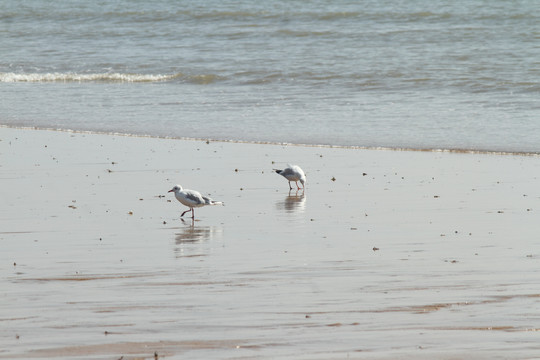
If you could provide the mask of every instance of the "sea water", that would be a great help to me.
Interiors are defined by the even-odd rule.
[[[536,0],[497,1],[475,0],[352,1],[348,0],[206,1],[81,1],[8,0],[0,2],[0,121],[1,125],[163,136],[229,140],[397,148],[540,152],[540,6]]]

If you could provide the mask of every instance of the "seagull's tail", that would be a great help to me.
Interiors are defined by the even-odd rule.
[[[280,173],[284,170],[277,169],[273,169],[277,174],[282,174]]]
[[[215,201],[208,197],[204,196],[203,197],[204,201],[205,199],[205,204],[208,205],[224,205],[224,203],[219,201]]]

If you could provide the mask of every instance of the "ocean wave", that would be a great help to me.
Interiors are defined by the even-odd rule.
[[[177,79],[183,81],[201,84],[211,83],[217,81],[219,77],[211,74],[201,75],[185,75],[180,73],[168,75],[154,74],[140,74],[118,73],[0,73],[0,82],[12,83],[17,82],[77,82],[81,83],[88,82],[122,82],[131,83],[160,82],[169,81]]]
[[[169,75],[153,74],[104,73],[61,73],[57,72],[53,73],[14,73],[12,72],[0,73],[0,83],[94,83],[138,83],[167,82],[172,81],[200,85],[206,85],[228,80],[242,84],[262,84],[288,81],[292,79],[296,81],[315,82],[342,81],[350,82],[355,81],[362,83],[367,79],[372,80],[370,75],[352,73],[341,74],[329,72],[327,73],[318,73],[311,71],[288,72],[274,71],[251,71],[247,70],[225,76],[210,73],[204,74],[188,74],[178,73]]]
[[[8,83],[27,82],[49,82],[72,83],[105,82],[120,83],[140,83],[161,82],[174,81],[174,80],[203,85],[217,82],[225,78],[214,74],[198,74],[188,75],[180,73],[167,75],[157,74],[141,74],[119,73],[59,73],[0,73],[0,82]]]
[[[167,75],[137,74],[109,73],[90,73],[86,74],[74,73],[0,73],[0,82],[153,82],[168,81],[183,75],[179,74]]]

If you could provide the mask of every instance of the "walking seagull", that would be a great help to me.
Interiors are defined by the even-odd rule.
[[[208,205],[223,205],[222,202],[215,201],[208,197],[202,195],[198,191],[186,189],[183,189],[181,185],[175,185],[169,192],[174,192],[176,199],[184,205],[191,209],[184,211],[181,215],[182,218],[186,212],[191,211],[192,215],[192,219],[194,219],[194,208],[198,207],[202,207]]]
[[[292,191],[291,181],[295,181],[298,191],[301,188],[297,185],[299,180],[302,184],[302,190],[303,188],[304,190],[305,186],[306,177],[304,172],[299,166],[295,165],[288,165],[286,169],[281,170],[275,169],[274,170],[277,174],[281,175],[286,178],[289,182],[290,191],[291,189]]]

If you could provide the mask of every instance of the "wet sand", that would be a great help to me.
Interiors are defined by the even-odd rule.
[[[0,277],[0,359],[317,359],[463,359],[526,359],[540,355],[540,220],[540,158],[534,156],[369,150],[177,140],[0,128],[0,175],[2,182]],[[185,209],[168,191],[176,182],[226,203],[195,210],[196,220],[178,218]],[[307,190],[289,192],[286,180],[271,171],[290,162],[300,164],[307,173]]]

